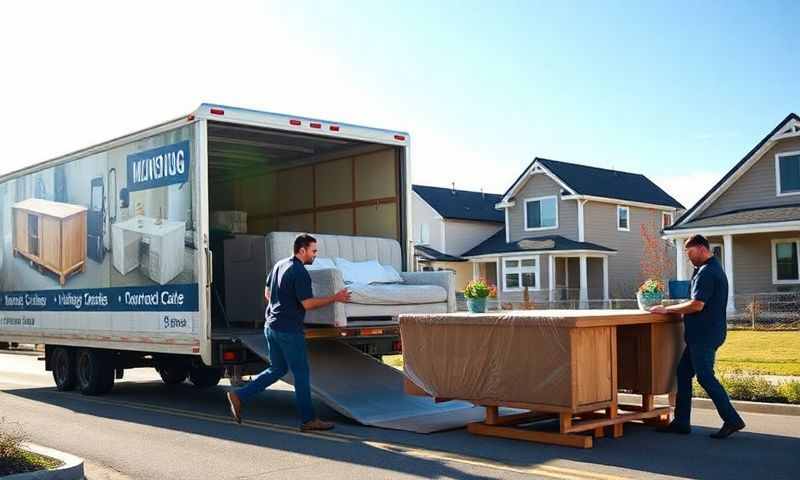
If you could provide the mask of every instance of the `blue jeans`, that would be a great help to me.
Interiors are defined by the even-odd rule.
[[[692,377],[697,376],[698,382],[712,400],[718,413],[725,423],[737,424],[744,423],[731,403],[727,393],[724,388],[716,378],[714,372],[714,363],[717,346],[705,345],[691,345],[687,344],[677,368],[677,389],[675,413],[675,420],[679,425],[686,426],[690,425],[692,394]]]
[[[270,365],[247,385],[234,391],[243,400],[261,392],[281,378],[291,370],[294,378],[294,386],[298,412],[302,423],[313,420],[315,416],[311,399],[310,379],[306,343],[304,333],[289,333],[277,331],[267,328],[265,333]]]

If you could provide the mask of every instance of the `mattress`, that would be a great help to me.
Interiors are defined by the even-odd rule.
[[[435,285],[382,284],[348,284],[347,288],[351,293],[351,303],[366,305],[398,305],[425,304],[447,302],[447,291],[442,287]]]

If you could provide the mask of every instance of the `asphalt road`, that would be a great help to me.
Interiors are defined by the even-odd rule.
[[[714,411],[695,410],[695,430],[689,437],[657,434],[648,426],[627,425],[623,439],[598,439],[593,450],[582,450],[507,440],[471,436],[463,430],[423,435],[364,427],[347,420],[323,405],[316,405],[322,417],[335,420],[339,425],[331,434],[304,434],[297,432],[292,387],[281,383],[246,406],[244,426],[235,425],[229,418],[224,398],[225,386],[199,392],[188,384],[171,387],[162,384],[152,369],[126,370],[126,378],[116,383],[113,393],[104,397],[86,397],[76,393],[57,392],[34,352],[0,353],[0,416],[23,427],[33,442],[65,451],[87,458],[90,480],[158,479],[405,478],[538,478],[611,480],[621,478],[682,478],[725,479],[744,478],[797,479],[800,472],[800,417],[754,414],[744,414],[748,429],[721,443],[707,437],[720,423]]]

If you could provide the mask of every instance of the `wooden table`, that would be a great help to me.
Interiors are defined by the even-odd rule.
[[[594,438],[604,437],[607,427],[614,438],[622,436],[624,423],[636,421],[660,425],[670,422],[670,407],[655,407],[654,396],[674,392],[675,369],[683,347],[681,317],[629,310],[542,311],[500,312],[483,314],[401,315],[400,322],[406,360],[407,392],[413,394],[431,394],[441,401],[453,399],[466,400],[487,408],[485,421],[468,425],[470,433],[586,448],[592,448]],[[641,394],[643,399],[641,405],[621,405],[617,397],[620,390]],[[558,431],[545,431],[532,424],[543,419],[558,419]],[[523,409],[523,413],[502,416],[500,407]],[[460,380],[451,382],[444,372],[456,372]]]

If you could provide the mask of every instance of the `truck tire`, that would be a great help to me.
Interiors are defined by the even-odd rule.
[[[115,371],[111,357],[108,353],[99,350],[89,349],[82,349],[78,351],[76,360],[77,380],[77,384],[82,394],[93,396],[103,395],[111,391],[115,380],[114,375]]]
[[[74,389],[77,381],[76,379],[77,375],[76,371],[74,354],[71,349],[63,347],[58,347],[53,349],[52,355],[50,360],[51,364],[53,377],[58,391],[70,391]]]
[[[194,386],[200,388],[207,388],[215,386],[218,384],[222,376],[222,369],[209,367],[191,367],[189,374],[189,379]]]
[[[5,350],[9,349],[10,345],[10,343],[8,342],[0,342],[0,349]]]
[[[164,383],[168,385],[174,385],[179,384],[185,381],[189,375],[190,372],[188,367],[183,365],[172,365],[168,364],[166,365],[161,365],[156,368]]]

